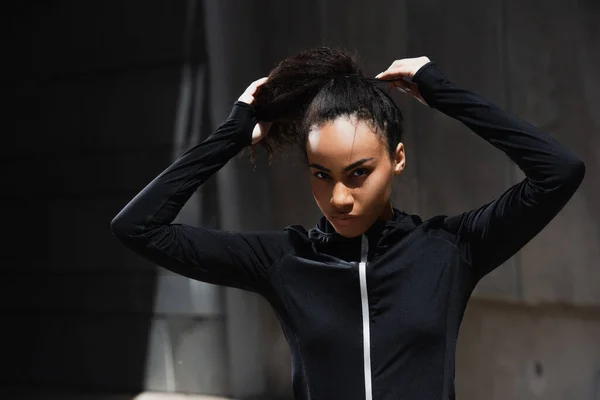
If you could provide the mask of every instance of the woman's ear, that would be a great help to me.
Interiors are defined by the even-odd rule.
[[[403,143],[399,143],[396,148],[395,151],[394,156],[394,160],[392,160],[394,173],[395,175],[399,175],[403,172],[405,165],[406,161]]]

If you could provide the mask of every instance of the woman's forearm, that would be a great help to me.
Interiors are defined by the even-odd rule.
[[[579,180],[583,170],[583,163],[570,151],[551,136],[532,125],[504,111],[497,106],[481,96],[460,88],[445,77],[434,63],[429,63],[419,70],[413,79],[418,84],[419,90],[428,105],[455,119],[462,122],[475,133],[505,153],[522,169],[526,176],[541,187],[552,189],[559,185]]]
[[[252,130],[256,122],[252,106],[238,100],[234,105],[228,119],[214,133],[201,143],[188,150],[153,180],[126,205],[112,221],[111,228],[116,237],[126,237],[134,235],[141,235],[150,230],[171,223],[192,195],[204,182],[221,168],[244,147],[250,144],[251,140]]]

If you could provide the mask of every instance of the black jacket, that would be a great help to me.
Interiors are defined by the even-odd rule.
[[[294,395],[296,399],[329,400],[454,399],[455,351],[458,331],[468,299],[480,279],[514,254],[543,228],[562,208],[580,185],[584,175],[584,164],[554,139],[528,123],[506,113],[480,96],[459,88],[444,77],[434,63],[427,63],[413,78],[428,105],[462,122],[479,136],[507,154],[526,173],[526,179],[512,187],[495,200],[476,209],[452,216],[437,216],[424,222],[418,217],[395,209],[393,220],[376,222],[363,236],[349,239],[337,235],[325,217],[309,231],[300,226],[290,226],[282,231],[235,233],[171,223],[181,208],[199,186],[251,142],[251,132],[256,121],[252,106],[237,101],[227,121],[202,143],[188,150],[135,197],[112,221],[111,230],[123,244],[156,264],[193,279],[257,292],[271,304],[280,322],[291,351]]]

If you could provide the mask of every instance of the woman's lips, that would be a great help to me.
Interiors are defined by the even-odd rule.
[[[331,222],[336,224],[337,225],[345,226],[350,224],[357,218],[354,216],[341,216],[337,217],[333,217],[331,218]]]

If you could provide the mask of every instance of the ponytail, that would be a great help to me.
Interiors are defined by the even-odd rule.
[[[391,146],[389,131],[393,131],[393,150],[400,140],[402,133],[402,115],[389,96],[363,76],[363,73],[352,56],[345,52],[324,47],[306,50],[283,60],[270,72],[268,81],[261,86],[255,95],[254,106],[258,120],[273,122],[269,133],[259,142],[269,153],[288,144],[298,145],[304,153],[307,133],[310,127],[331,121],[340,116],[356,114],[360,119],[371,123],[372,128],[386,136]]]

